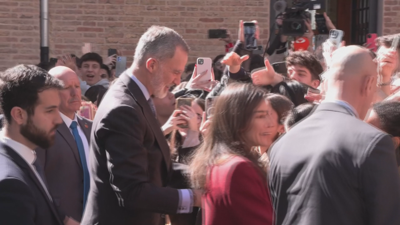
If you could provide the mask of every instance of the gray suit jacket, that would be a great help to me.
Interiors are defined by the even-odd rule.
[[[86,225],[100,224],[137,225],[161,225],[163,221],[161,213],[177,213],[179,201],[178,190],[166,187],[169,181],[172,170],[169,147],[157,121],[154,116],[148,103],[137,84],[124,72],[115,84],[109,89],[101,103],[94,119],[91,140],[90,160],[91,164],[91,187],[85,212],[81,224]]]
[[[54,145],[47,150],[39,149],[36,150],[37,156],[43,164],[44,171],[47,181],[47,185],[57,207],[59,208],[60,212],[78,221],[81,220],[83,213],[83,171],[77,146],[73,136],[66,124],[62,123],[57,129]],[[78,122],[88,141],[89,141],[92,122],[84,118],[77,116]]]
[[[322,103],[313,114],[297,125],[277,141],[270,151],[270,163],[269,180],[271,195],[276,216],[276,224],[293,225],[368,225],[400,224],[400,179],[396,163],[395,150],[390,136],[354,117],[343,107],[335,103]]]

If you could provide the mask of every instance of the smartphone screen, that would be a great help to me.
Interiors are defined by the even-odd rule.
[[[116,55],[117,54],[117,50],[115,49],[108,49],[108,56]]]
[[[255,34],[256,34],[256,27],[255,23],[251,22],[245,22],[243,23],[244,27],[244,33],[245,43],[246,49],[257,49],[257,42]]]
[[[127,63],[127,58],[122,56],[117,56],[116,65],[116,67],[115,76],[118,77],[126,70],[127,66],[126,67]]]

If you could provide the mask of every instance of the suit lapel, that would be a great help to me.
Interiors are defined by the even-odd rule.
[[[69,149],[72,151],[75,158],[79,166],[82,168],[78,149],[74,138],[71,133],[71,132],[64,122],[57,127],[57,132],[63,137],[70,147]]]
[[[77,119],[80,127],[84,133],[86,137],[86,138],[90,144],[90,125],[89,123],[78,116],[77,115]]]
[[[9,158],[14,162],[29,175],[30,179],[34,182],[37,187],[41,192],[52,212],[54,217],[58,220],[61,225],[62,223],[60,220],[59,215],[53,203],[48,197],[47,193],[44,189],[42,185],[35,174],[34,173],[31,168],[25,160],[17,153],[11,148],[8,146],[1,144],[2,148],[1,146],[0,154],[3,154]]]
[[[125,71],[119,78],[128,88],[134,98],[142,109],[142,111],[155,136],[157,142],[162,152],[167,167],[167,171],[170,171],[171,167],[170,153],[168,145],[160,127],[161,127],[159,123],[154,116],[150,107],[139,87],[129,76]]]

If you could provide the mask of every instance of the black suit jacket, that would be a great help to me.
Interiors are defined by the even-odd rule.
[[[75,140],[70,130],[64,122],[57,129],[54,145],[48,149],[44,150],[39,148],[36,150],[38,158],[43,165],[48,187],[55,203],[61,213],[73,218],[77,221],[81,220],[83,213],[83,171],[79,153]],[[78,123],[85,135],[87,140],[89,141],[92,122],[84,118],[77,116]]]
[[[87,205],[81,224],[87,225],[91,224],[146,225],[158,225],[164,222],[160,213],[176,213],[178,209],[179,195],[176,189],[166,187],[171,173],[171,162],[169,148],[158,123],[154,116],[146,99],[138,86],[127,74],[123,73],[115,84],[108,90],[97,111],[93,124],[91,136],[91,149],[90,153],[91,169],[91,188]]]
[[[0,143],[0,224],[9,225],[59,225],[63,224],[59,217],[55,207],[47,195],[40,182],[28,164],[21,156],[8,146]]]
[[[390,136],[351,115],[345,108],[335,103],[322,103],[313,114],[294,127],[285,135],[278,140],[270,150],[270,164],[269,179],[272,199],[276,216],[276,224],[317,225],[368,225],[400,224],[400,177],[397,169],[394,146]]]

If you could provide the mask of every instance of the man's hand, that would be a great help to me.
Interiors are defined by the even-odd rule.
[[[251,75],[252,81],[254,85],[259,86],[269,85],[274,83],[274,78],[275,80],[276,73],[273,68],[269,61],[270,60],[265,60],[265,69],[263,70],[258,71],[252,74]]]
[[[240,68],[241,68],[241,64],[245,61],[249,59],[249,55],[245,55],[241,57],[236,53],[235,52],[231,52],[227,54],[226,54],[224,58],[222,59],[221,63],[226,64],[224,65],[229,66],[229,72],[231,73],[235,73],[239,72]]]
[[[207,70],[202,72],[201,74],[197,74],[197,68],[195,65],[192,75],[190,79],[186,85],[186,88],[191,89],[195,89],[204,90],[208,92],[212,92],[211,91],[218,83],[218,81],[215,81],[215,78],[213,69],[211,69],[211,79],[207,80],[202,79],[207,73],[208,72]]]

